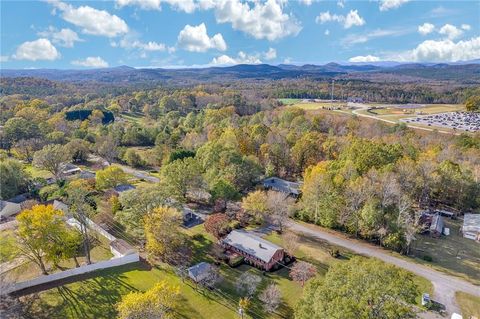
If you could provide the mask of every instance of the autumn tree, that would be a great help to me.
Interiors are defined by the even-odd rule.
[[[253,216],[257,222],[262,222],[264,219],[266,214],[268,213],[267,196],[265,192],[261,190],[257,190],[248,194],[247,196],[242,199],[242,207],[245,211]]]
[[[216,213],[218,214],[213,214],[207,217],[204,224],[205,229],[208,233],[212,234],[215,238],[219,239],[223,237],[228,234],[230,230],[229,221],[228,217],[225,214],[221,213]]]
[[[131,292],[123,297],[121,301],[117,304],[118,316],[119,319],[168,319],[175,318],[175,311],[180,295],[180,290],[178,286],[171,285],[167,281],[163,280],[163,281],[158,282],[151,288],[145,292]]]
[[[24,160],[30,164],[33,160],[34,153],[42,148],[44,144],[43,140],[39,138],[30,138],[28,139],[23,139],[19,140],[13,144],[12,150],[16,157],[20,159]]]
[[[73,139],[65,145],[66,149],[70,155],[72,161],[75,162],[86,162],[90,153],[90,143],[84,140],[80,139]]]
[[[96,171],[96,185],[97,189],[105,190],[106,189],[113,188],[119,185],[126,184],[128,181],[127,174],[119,166],[111,165],[102,170]]]
[[[275,312],[278,308],[280,304],[281,300],[281,292],[277,285],[272,283],[272,284],[268,285],[264,291],[260,294],[259,299],[263,304],[264,309],[266,313],[270,313]]]
[[[239,197],[239,193],[234,186],[228,181],[224,179],[218,179],[214,184],[210,192],[214,201],[217,200],[221,200],[223,203],[223,209],[225,209],[228,200],[234,200],[238,198]]]
[[[160,174],[161,183],[168,194],[177,200],[182,202],[186,200],[188,191],[202,186],[202,182],[200,170],[198,164],[194,158],[188,157],[189,158],[179,159],[162,167]]]
[[[145,216],[145,229],[146,243],[147,259],[151,262],[158,260],[176,265],[185,263],[189,252],[185,250],[189,248],[186,236],[184,234],[180,229],[182,217],[181,213],[176,209],[168,207],[157,207]]]
[[[16,218],[18,222],[17,234],[19,239],[18,246],[20,253],[38,266],[43,274],[47,274],[46,262],[49,261],[57,262],[65,247],[64,245],[65,235],[69,233],[63,218],[63,212],[59,210],[55,210],[52,205],[37,205],[30,209],[22,211]]]
[[[466,106],[467,111],[472,112],[476,112],[480,111],[480,96],[476,95],[477,96],[472,96],[467,99],[465,103],[465,108]]]
[[[302,287],[304,286],[305,282],[312,278],[316,275],[317,271],[317,270],[313,265],[303,261],[300,261],[295,263],[292,267],[290,271],[290,276],[294,281],[299,282],[301,283]]]
[[[325,318],[364,319],[373,318],[393,318],[398,319],[415,318],[415,299],[419,293],[412,274],[393,265],[386,264],[376,259],[369,259],[362,257],[355,257],[344,263],[340,263],[329,269],[325,277],[318,277],[309,282],[304,290],[304,294],[295,311],[295,317],[300,319]]]
[[[290,231],[291,232],[286,232],[282,234],[282,246],[285,250],[288,255],[293,256],[294,256],[299,246],[299,236],[296,234]]]
[[[61,177],[61,172],[64,164],[69,161],[69,154],[65,147],[61,145],[57,144],[49,144],[44,147],[40,150],[34,153],[33,164],[36,166],[46,170],[53,174],[57,178]]]

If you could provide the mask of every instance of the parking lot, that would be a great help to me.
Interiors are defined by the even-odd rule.
[[[400,121],[410,124],[419,124],[428,126],[450,128],[448,129],[460,130],[469,132],[473,132],[480,131],[480,113],[458,112],[448,112],[436,114],[417,116],[417,117],[401,119]]]

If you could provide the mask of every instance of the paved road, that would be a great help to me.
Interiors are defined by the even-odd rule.
[[[389,120],[382,118],[376,116],[359,113],[359,111],[367,110],[367,109],[371,108],[371,106],[366,104],[358,103],[350,103],[347,105],[360,108],[360,110],[353,110],[352,113],[360,117],[362,117],[374,119],[380,121],[386,122],[392,124],[398,124],[399,122],[400,121],[395,121]],[[433,132],[434,131],[438,132],[438,133],[454,135],[460,135],[460,133],[451,132],[442,130],[437,128],[437,129],[422,127],[417,126],[404,123],[407,127],[415,129]]]
[[[322,240],[325,240],[333,244],[347,248],[355,252],[360,254],[377,258],[412,272],[431,281],[434,287],[434,300],[439,302],[446,306],[447,313],[461,313],[455,301],[455,291],[461,291],[473,295],[480,296],[480,287],[460,279],[443,273],[413,262],[392,256],[381,248],[364,242],[348,238],[338,233],[325,231],[318,227],[312,226],[305,226],[292,220],[289,225],[289,228],[297,232],[312,236]]]

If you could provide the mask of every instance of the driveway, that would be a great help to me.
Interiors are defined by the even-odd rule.
[[[318,227],[314,226],[306,226],[291,220],[288,227],[293,231],[314,237],[323,240],[325,240],[333,244],[347,248],[356,253],[363,255],[377,258],[412,272],[431,281],[434,287],[434,300],[439,302],[445,306],[448,313],[461,313],[455,301],[455,292],[460,291],[480,297],[480,287],[456,277],[451,276],[416,263],[396,257],[391,255],[380,247],[374,246],[361,241],[348,238],[339,233],[325,231]]]

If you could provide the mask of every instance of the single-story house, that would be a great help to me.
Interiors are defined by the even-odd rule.
[[[0,200],[0,218],[2,219],[10,217],[17,214],[21,212],[22,209],[21,204],[8,201]]]
[[[75,175],[76,174],[81,172],[81,169],[77,166],[73,164],[69,163],[65,163],[67,164],[62,165],[61,171],[62,175],[67,176]]]
[[[444,222],[443,217],[439,214],[438,213],[432,216],[432,222],[430,226],[430,234],[435,237],[439,237],[442,235],[444,227]]]
[[[209,275],[210,270],[212,265],[206,262],[201,262],[187,269],[188,275],[194,282],[198,283],[206,279]]]
[[[272,243],[248,232],[241,230],[232,230],[228,236],[221,241],[222,246],[228,250],[235,252],[244,257],[245,261],[261,269],[268,271],[273,268],[277,268],[279,264],[285,257],[285,253],[283,248]]]
[[[263,182],[263,187],[266,189],[271,189],[277,191],[282,192],[296,198],[299,197],[300,193],[301,183],[287,181],[277,177],[272,177],[265,179]]]
[[[112,253],[115,257],[122,257],[128,255],[135,254],[137,251],[123,239],[116,239],[110,242],[110,249]]]
[[[470,239],[472,239],[480,242],[480,214],[465,214],[464,217],[464,221],[462,229],[463,237]]]

